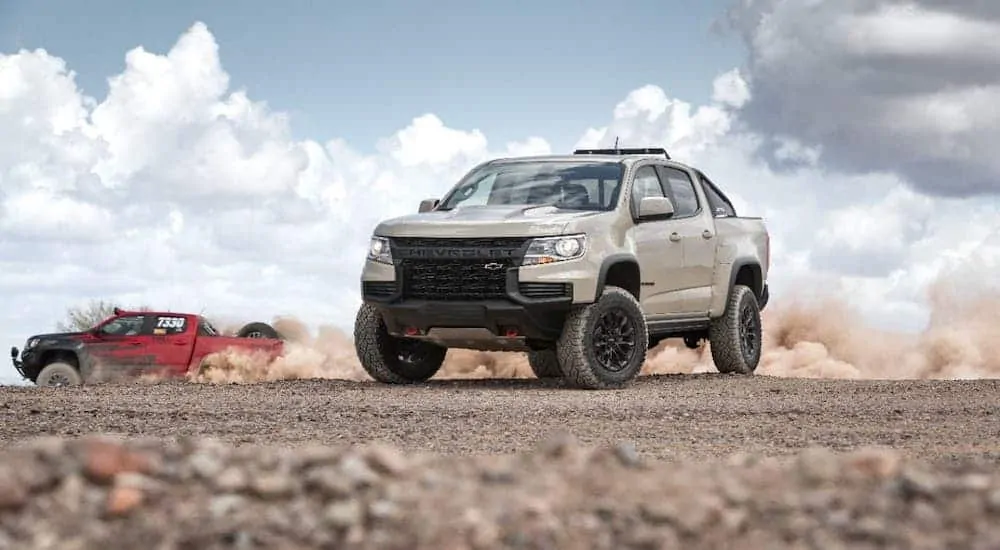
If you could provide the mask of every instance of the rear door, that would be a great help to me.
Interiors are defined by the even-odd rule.
[[[152,317],[151,321],[152,333],[150,345],[150,352],[155,355],[158,367],[173,374],[181,374],[186,372],[194,344],[196,328],[188,316],[183,315],[161,314]]]

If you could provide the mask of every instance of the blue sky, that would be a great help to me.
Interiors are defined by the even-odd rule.
[[[107,91],[106,78],[123,70],[125,52],[138,45],[163,54],[194,21],[204,21],[221,46],[220,56],[234,88],[247,88],[252,99],[261,100],[291,116],[295,136],[314,139],[345,138],[362,151],[372,151],[376,140],[406,126],[413,117],[433,111],[450,127],[481,130],[497,145],[529,135],[545,136],[556,149],[570,148],[586,127],[605,123],[616,102],[643,84],[658,84],[670,95],[699,105],[709,98],[713,77],[741,63],[743,52],[736,38],[712,31],[711,22],[723,12],[731,0],[671,1],[666,0],[490,2],[369,0],[365,2],[282,2],[251,0],[240,2],[87,0],[0,0],[0,51],[42,48],[66,60],[86,94],[101,99]]]

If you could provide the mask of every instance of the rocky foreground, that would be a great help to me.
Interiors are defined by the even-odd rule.
[[[743,456],[693,463],[646,462],[630,444],[583,448],[567,435],[546,439],[533,451],[511,455],[467,457],[424,453],[413,455],[383,444],[286,448],[251,445],[236,447],[211,439],[117,439],[87,435],[78,439],[42,438],[10,445],[0,454],[0,548],[78,549],[140,548],[144,549],[361,548],[399,549],[558,548],[744,548],[952,548],[983,549],[1000,547],[1000,473],[988,470],[941,469],[906,459],[888,450],[866,449],[840,454],[817,448],[779,459]]]

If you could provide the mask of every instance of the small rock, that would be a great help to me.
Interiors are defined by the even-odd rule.
[[[209,503],[209,513],[215,518],[220,518],[229,514],[233,511],[242,508],[246,499],[240,495],[228,494],[213,498]]]
[[[395,448],[383,445],[371,445],[364,451],[369,464],[378,472],[395,476],[404,473],[407,469],[409,465],[407,460],[401,452]]]
[[[380,520],[385,520],[392,519],[398,516],[399,512],[399,507],[394,503],[385,499],[381,500],[377,500],[369,505],[368,513],[373,519]]]
[[[992,485],[992,479],[990,475],[974,473],[975,474],[968,474],[961,477],[958,484],[961,489],[977,492],[982,492],[988,490]]]
[[[934,496],[938,488],[935,480],[930,474],[910,467],[903,471],[899,482],[899,486],[905,498],[923,497],[930,498]]]
[[[803,480],[813,484],[821,484],[834,480],[838,476],[839,470],[838,460],[836,455],[831,450],[823,448],[809,448],[802,451],[798,456],[797,460],[798,470]]]
[[[276,498],[286,496],[292,493],[294,490],[292,479],[287,475],[277,472],[258,475],[251,482],[251,487],[256,494],[264,498]]]
[[[298,463],[301,468],[307,468],[320,465],[328,464],[332,464],[344,453],[341,449],[325,445],[306,445],[297,450],[296,456]]]
[[[374,470],[372,470],[364,460],[355,454],[350,454],[342,458],[339,468],[341,472],[350,481],[353,486],[360,487],[373,485],[379,481],[380,477]]]
[[[144,494],[140,489],[133,487],[117,485],[109,491],[106,503],[106,511],[108,515],[115,516],[120,516],[125,515],[131,512],[142,504],[144,499]]]
[[[640,511],[644,519],[649,522],[655,524],[662,524],[670,522],[677,515],[676,506],[672,501],[656,501],[652,502],[647,502],[640,505]],[[598,510],[599,515],[602,515],[603,510]]]
[[[853,453],[847,457],[847,464],[856,472],[865,477],[888,478],[897,475],[901,466],[901,456],[895,452],[888,450],[871,448],[873,449],[862,449]]]
[[[637,450],[635,446],[632,442],[622,442],[614,445],[614,452],[620,463],[628,467],[633,467],[640,464],[640,458]]]
[[[1000,514],[1000,489],[995,489],[989,493],[986,500],[986,504],[989,511],[993,513]]]
[[[718,480],[718,484],[722,495],[730,502],[734,504],[742,504],[746,502],[751,498],[751,494],[742,481],[735,477],[730,475],[721,475]]]
[[[578,447],[578,443],[573,435],[566,431],[559,431],[540,441],[537,447],[537,452],[544,457],[557,458],[563,457],[568,455]]]
[[[515,475],[511,470],[504,466],[487,466],[480,474],[481,479],[485,482],[495,484],[511,484],[515,479]]]
[[[149,471],[150,461],[146,456],[130,451],[118,443],[102,440],[93,440],[87,442],[85,447],[84,472],[87,477],[97,483],[108,483],[118,474],[122,472],[137,472],[144,473]]]
[[[27,502],[28,496],[28,492],[26,486],[14,474],[9,467],[4,467],[0,472],[0,510],[7,509],[14,509],[22,507]]]
[[[194,473],[198,476],[204,479],[210,479],[215,477],[223,470],[224,466],[223,462],[208,452],[200,451],[192,455],[189,460]]]
[[[323,466],[309,470],[305,477],[306,485],[317,490],[324,496],[331,498],[342,498],[350,495],[353,487],[349,479],[333,466]]]
[[[357,500],[351,499],[352,500],[337,501],[327,506],[324,515],[328,523],[337,528],[345,529],[360,523],[363,518],[364,511],[361,505]]]
[[[231,466],[222,471],[215,479],[215,487],[220,490],[226,492],[235,492],[240,491],[246,488],[248,481],[246,473],[240,468]]]
[[[61,483],[53,493],[56,503],[66,512],[70,514],[74,514],[78,513],[83,503],[85,491],[85,483],[83,479],[80,475],[74,473],[64,477]]]

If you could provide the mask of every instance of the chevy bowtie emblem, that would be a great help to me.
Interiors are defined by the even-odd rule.
[[[503,265],[504,264],[494,262],[492,263],[488,263],[484,265],[485,269],[493,271],[497,270],[502,269]]]

